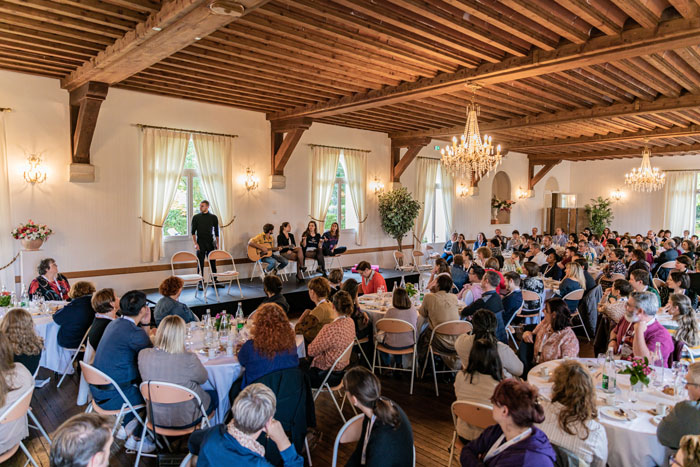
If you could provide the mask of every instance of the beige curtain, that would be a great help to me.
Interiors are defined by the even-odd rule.
[[[184,166],[187,147],[190,135],[182,132],[149,128],[142,128],[141,177],[142,181],[141,190],[141,245],[142,261],[151,262],[160,260],[164,255],[162,237],[162,227],[168,213],[178,185]]]
[[[6,148],[4,112],[0,111],[0,219],[4,220],[0,225],[0,268],[5,266],[12,261],[15,255],[14,250],[13,240],[10,233],[13,228],[11,221],[11,210],[7,156]],[[15,282],[15,267],[13,263],[0,271],[0,287],[4,286],[9,290],[14,290]]]
[[[681,236],[684,230],[689,230],[692,234],[694,233],[695,211],[695,180],[696,172],[692,171],[684,171],[680,172],[666,172],[664,221],[663,226],[671,231],[674,235]]]
[[[366,204],[367,182],[367,152],[355,150],[344,150],[344,159],[347,172],[348,185],[358,222],[355,244],[362,245],[364,240],[365,221],[367,220]]]
[[[340,154],[340,149],[318,146],[314,146],[313,151],[311,169],[311,208],[310,217],[319,223],[319,230],[323,231],[326,216],[332,194],[332,190],[335,180]]]
[[[449,172],[443,164],[440,164],[441,180],[441,189],[443,197],[443,203],[446,227],[446,234],[448,239],[454,229],[454,215],[455,193],[455,176]]]
[[[231,251],[235,243],[233,224],[234,218],[233,175],[233,138],[226,136],[199,134],[193,134],[192,138],[199,163],[203,188],[211,203],[212,211],[218,215],[220,230],[221,248]]]
[[[420,249],[434,203],[435,196],[436,180],[439,163],[439,159],[418,158],[417,163],[416,191],[415,193],[417,200],[421,203],[421,207],[414,230],[414,249]]]

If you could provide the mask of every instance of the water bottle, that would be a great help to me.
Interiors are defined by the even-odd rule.
[[[211,342],[213,335],[213,326],[211,314],[210,309],[207,309],[204,320],[205,340],[206,345],[209,346]]]
[[[608,349],[605,360],[603,368],[602,383],[602,388],[605,393],[614,393],[616,386],[616,370],[614,361],[613,357],[613,353],[612,349]]]
[[[662,387],[664,383],[664,366],[663,356],[661,350],[661,342],[656,342],[654,351],[652,355],[652,359],[651,364],[656,367],[654,370],[655,381],[654,382],[654,386],[658,387]]]
[[[239,331],[243,328],[245,321],[245,317],[243,312],[242,303],[238,301],[238,306],[236,314],[237,331],[238,329]]]
[[[400,283],[400,287],[405,289],[406,285],[404,276],[402,276],[401,279]]]
[[[28,307],[30,301],[28,292],[24,285],[25,284],[21,284],[21,290],[22,290],[20,302],[20,306],[23,307]]]

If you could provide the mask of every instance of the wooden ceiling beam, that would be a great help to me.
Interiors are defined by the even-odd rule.
[[[607,0],[556,0],[557,3],[581,18],[594,27],[609,35],[614,35],[620,33],[627,17],[625,13]]]
[[[528,155],[535,164],[544,164],[559,160],[579,161],[609,159],[630,158],[641,158],[643,147],[634,147],[621,149],[600,151],[582,152],[535,154]],[[700,144],[679,145],[672,145],[657,147],[651,147],[651,157],[666,155],[692,153],[696,153],[700,152]]]
[[[154,64],[193,43],[199,38],[207,36],[235,19],[233,16],[213,14],[208,5],[210,0],[173,0],[164,4],[158,12],[153,13],[143,22],[117,40],[104,51],[62,80],[62,87],[69,90],[75,89],[89,81],[97,81],[112,84],[123,80]],[[270,0],[241,0],[247,15]]]
[[[267,116],[270,120],[300,116],[322,117],[399,102],[418,99],[463,89],[466,83],[471,82],[486,85],[490,85],[612,61],[696,44],[700,39],[700,18],[671,20],[661,24],[656,28],[627,30],[616,36],[596,37],[584,44],[567,44],[551,51],[535,51],[526,57],[513,57],[496,64],[485,64],[473,69],[463,69],[453,73],[439,75],[433,78],[425,78],[414,82],[362,93],[309,106],[294,109]]]
[[[299,141],[304,132],[309,129],[313,122],[311,118],[304,117],[298,118],[271,122],[272,153],[271,154],[271,175],[275,176],[280,176],[284,175],[284,169]]]
[[[390,168],[391,176],[391,181],[399,184],[401,176],[417,156],[420,151],[431,141],[431,138],[392,138],[391,143],[391,164]],[[402,157],[401,155],[401,148],[408,148]]]
[[[687,18],[697,16],[700,14],[700,5],[694,0],[668,0],[669,2],[682,16]]]
[[[540,170],[535,173],[535,167],[536,163],[528,156],[528,190],[533,190],[536,184],[543,179],[546,174],[550,172],[552,168],[557,165],[561,161],[548,161]]]
[[[643,27],[654,27],[658,22],[661,16],[661,13],[667,3],[665,0],[646,0],[642,2],[635,0],[613,0],[611,1]]]
[[[90,148],[96,125],[101,104],[107,96],[108,86],[106,83],[93,82],[88,82],[70,92],[70,115],[72,158],[72,163],[86,164],[90,164]]]
[[[589,39],[591,27],[580,18],[569,11],[550,0],[546,0],[542,2],[526,0],[501,0],[500,3],[525,17],[575,43],[582,43]]]

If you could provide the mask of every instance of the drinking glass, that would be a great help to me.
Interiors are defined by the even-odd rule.
[[[602,368],[605,363],[606,358],[606,354],[604,353],[599,353],[597,356],[597,363],[599,368]]]

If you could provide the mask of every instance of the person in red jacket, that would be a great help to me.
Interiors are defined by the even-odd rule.
[[[386,293],[387,289],[385,280],[378,272],[373,270],[368,261],[362,261],[357,265],[356,270],[362,275],[361,290],[363,294],[370,294],[377,293],[377,292],[381,286]]]

